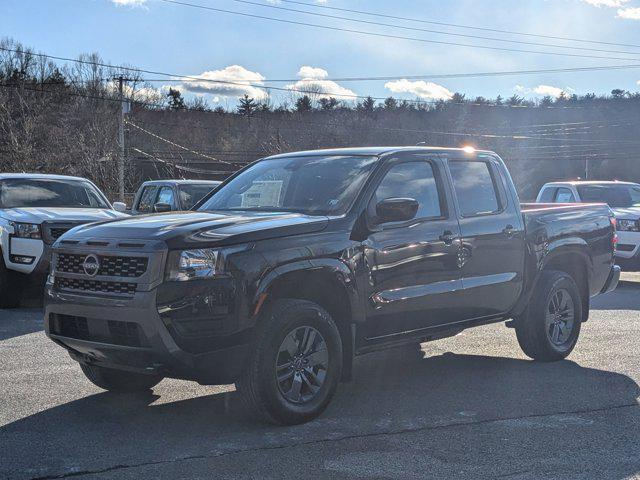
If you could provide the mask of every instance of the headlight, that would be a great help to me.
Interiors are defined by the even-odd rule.
[[[40,226],[37,224],[25,223],[11,222],[11,225],[14,229],[14,236],[20,238],[42,239],[41,234]]]
[[[639,221],[628,219],[617,219],[617,226],[616,226],[618,231],[640,231]]]
[[[174,251],[169,253],[166,272],[166,279],[173,281],[186,281],[198,279],[210,278],[220,273],[222,268],[222,257],[219,251],[214,249],[198,249],[194,250]]]

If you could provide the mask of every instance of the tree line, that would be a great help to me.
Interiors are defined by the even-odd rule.
[[[90,178],[110,194],[117,190],[117,131],[120,105],[113,78],[123,74],[129,79],[125,93],[132,106],[126,118],[143,129],[126,128],[127,163],[127,191],[133,192],[141,180],[160,177],[223,178],[247,163],[265,155],[294,150],[350,146],[425,144],[450,147],[467,145],[494,150],[505,159],[523,198],[532,198],[542,182],[554,179],[594,177],[640,181],[637,156],[640,131],[640,93],[616,89],[605,95],[562,94],[556,98],[548,96],[533,100],[517,95],[489,99],[456,93],[450,99],[431,102],[403,100],[391,97],[381,100],[370,97],[347,100],[327,96],[318,91],[294,92],[276,104],[274,99],[258,100],[245,94],[233,107],[211,106],[201,97],[186,99],[178,88],[154,89],[137,72],[107,65],[95,53],[78,57],[84,63],[54,63],[9,39],[0,40],[0,60],[0,170],[75,174]]]

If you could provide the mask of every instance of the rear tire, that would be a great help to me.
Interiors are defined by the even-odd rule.
[[[571,276],[564,272],[550,270],[542,273],[529,304],[522,316],[516,319],[515,326],[518,342],[524,353],[531,358],[538,361],[548,362],[561,360],[567,357],[576,345],[579,336],[582,320],[582,301],[579,289]]]
[[[260,420],[275,424],[290,425],[307,422],[317,417],[324,411],[334,395],[342,370],[342,345],[338,329],[328,312],[317,304],[304,300],[284,299],[274,301],[259,319],[250,355],[244,367],[241,377],[237,383],[237,388],[249,413]]]
[[[17,287],[18,280],[19,280],[15,274],[7,269],[1,251],[0,253],[0,308],[5,309],[16,308],[20,306],[20,291]]]
[[[121,393],[143,392],[149,390],[161,381],[164,377],[156,375],[141,374],[80,363],[81,368],[86,377],[95,385],[105,390]]]

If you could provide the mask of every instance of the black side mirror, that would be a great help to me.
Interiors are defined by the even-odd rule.
[[[377,223],[395,222],[402,221],[407,221],[413,219],[418,211],[419,203],[415,199],[409,198],[389,198],[379,202],[376,206]]]
[[[166,203],[156,203],[153,208],[155,213],[159,213],[170,212],[172,209],[170,204]]]

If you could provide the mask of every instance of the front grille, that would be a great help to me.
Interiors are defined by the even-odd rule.
[[[627,251],[632,251],[635,249],[635,245],[629,244],[617,244],[617,250],[622,251],[629,252]]]
[[[69,290],[110,294],[133,296],[136,290],[136,283],[124,282],[100,281],[96,280],[80,279],[60,277],[56,277],[54,286],[58,290]]]
[[[49,319],[49,325],[51,334],[82,340],[132,347],[139,347],[148,345],[146,340],[138,324],[131,322],[98,319],[85,317],[51,313]]]
[[[136,278],[141,276],[146,272],[148,264],[148,257],[106,256],[98,256],[100,267],[97,274],[103,276],[112,276]],[[62,272],[84,274],[83,264],[87,255],[80,254],[58,253],[56,263],[56,269]]]
[[[73,228],[74,228],[87,222],[79,221],[66,221],[62,222],[44,222],[42,226],[43,239],[45,243],[51,245],[56,241],[63,235]]]
[[[50,238],[55,241],[56,240],[65,233],[71,229],[70,227],[65,228],[61,227],[57,227],[59,228],[50,228]]]

